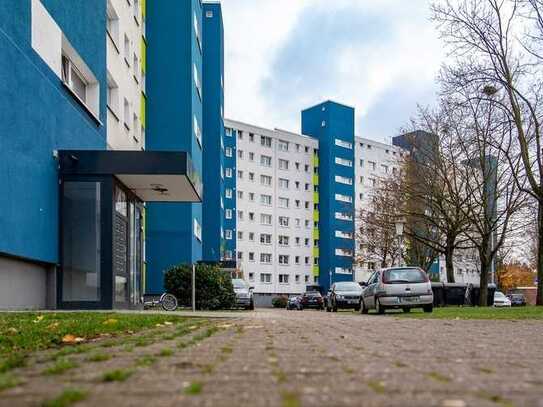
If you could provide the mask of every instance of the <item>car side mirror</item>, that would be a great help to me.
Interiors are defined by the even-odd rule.
[[[358,284],[362,287],[366,287],[368,286],[368,282],[363,281]]]
[[[254,286],[250,286],[249,289],[250,290],[254,290],[255,287]]]

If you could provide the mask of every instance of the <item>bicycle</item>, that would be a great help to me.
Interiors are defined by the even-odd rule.
[[[143,300],[144,308],[152,307],[161,306],[163,310],[168,311],[175,311],[178,306],[178,301],[176,297],[172,294],[164,292],[158,300],[144,301]]]

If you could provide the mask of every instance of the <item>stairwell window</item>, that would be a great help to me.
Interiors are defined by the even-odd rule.
[[[200,79],[198,70],[195,63],[194,65],[193,63],[193,69],[194,81],[198,96],[200,99],[201,101],[202,97],[202,92]]]
[[[62,78],[64,82],[77,96],[83,103],[86,103],[87,99],[86,91],[87,83],[83,76],[77,68],[67,56],[63,55],[62,58]]]

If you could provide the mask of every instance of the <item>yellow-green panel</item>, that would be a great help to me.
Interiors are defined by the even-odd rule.
[[[319,266],[318,265],[314,265],[316,266],[313,266],[313,275],[315,276],[319,276],[320,272]]]
[[[141,39],[141,69],[144,74],[146,71],[146,43],[143,37]]]
[[[313,239],[315,240],[319,240],[320,238],[320,233],[319,229],[315,228],[314,230],[313,228]]]
[[[142,92],[141,96],[140,111],[140,121],[143,128],[146,128],[146,98],[144,94]]]
[[[313,199],[315,204],[319,204],[320,200],[319,198],[319,194],[318,192],[314,192],[314,194]]]
[[[146,15],[146,0],[141,0],[141,12],[143,17],[147,16]]]
[[[319,211],[314,211],[313,214],[313,220],[316,222],[318,222],[320,219]]]
[[[314,258],[318,258],[320,253],[319,248],[320,247],[313,247],[313,256]]]
[[[319,165],[319,159],[318,155],[313,155],[313,157],[312,162],[314,167],[318,167]]]
[[[313,177],[313,185],[319,185],[319,176],[318,174],[314,174]]]

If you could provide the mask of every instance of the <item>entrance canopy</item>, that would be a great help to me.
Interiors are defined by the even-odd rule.
[[[140,199],[145,202],[202,202],[202,187],[200,175],[195,172],[189,155],[185,152],[88,150],[61,150],[59,153],[60,175],[74,175],[87,176],[112,175],[117,178]]]

